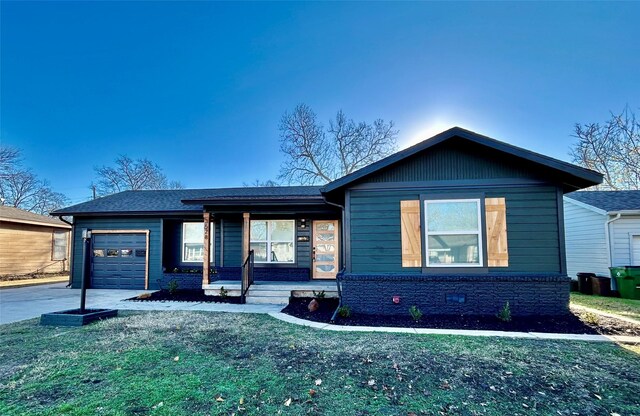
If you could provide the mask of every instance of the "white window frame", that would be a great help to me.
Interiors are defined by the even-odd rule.
[[[204,227],[204,222],[190,221],[186,221],[182,223],[181,246],[181,263],[190,264],[202,264],[202,261],[195,261],[185,260],[185,242],[186,228],[187,224],[197,224],[201,227]],[[210,265],[215,263],[215,223],[210,221]]]
[[[54,230],[52,233],[52,248],[51,257],[52,261],[60,261],[67,260],[68,247],[69,241],[69,232],[61,230]],[[62,258],[56,258],[55,254],[56,252],[56,235],[63,235],[64,247],[64,253]]]
[[[267,261],[261,261],[255,260],[255,263],[266,264],[296,264],[296,220],[282,219],[255,219],[250,222],[267,222],[266,240],[253,240],[250,235],[250,243],[266,243]],[[271,240],[271,231],[270,224],[273,222],[289,222],[293,224],[293,235],[291,241],[285,240]],[[292,261],[272,261],[270,255],[271,251],[270,249],[272,243],[288,243],[292,242],[293,257]]]
[[[481,213],[481,199],[475,198],[469,199],[442,199],[424,200],[424,243],[425,249],[426,267],[437,268],[476,268],[484,266],[483,245],[483,221]],[[478,222],[478,226],[477,230],[447,231],[436,231],[430,232],[428,229],[428,205],[431,203],[455,203],[458,202],[475,202],[477,207]],[[429,259],[429,235],[478,235],[478,258],[479,262],[475,264],[469,263],[435,263],[431,264]]]

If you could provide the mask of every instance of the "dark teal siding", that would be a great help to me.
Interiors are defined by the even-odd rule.
[[[534,187],[512,187],[465,190],[422,189],[410,190],[350,190],[350,237],[351,271],[355,273],[396,272],[421,273],[421,268],[401,268],[400,205],[400,201],[407,199],[419,199],[420,194],[436,193],[449,195],[453,197],[469,192],[484,193],[486,197],[505,197],[507,209],[507,234],[509,250],[509,268],[490,268],[494,272],[503,272],[561,273],[561,267],[558,220],[557,186],[538,186]]]
[[[242,257],[242,219],[224,219],[224,267],[237,267],[241,266],[243,260]]]
[[[545,174],[541,173],[545,169],[540,166],[488,148],[480,145],[459,139],[451,139],[424,152],[409,158],[396,165],[373,174],[362,181],[371,183],[388,182],[432,181],[513,178],[543,179]]]
[[[74,231],[73,256],[74,264],[72,281],[75,288],[80,287],[81,282],[82,264],[82,229],[101,230],[149,230],[149,287],[153,288],[157,287],[156,281],[162,278],[161,243],[161,218],[121,217],[102,218],[80,217],[75,217],[74,221],[75,233]]]

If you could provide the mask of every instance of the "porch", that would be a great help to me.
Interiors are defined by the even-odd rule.
[[[326,298],[338,298],[338,292],[336,280],[315,281],[314,280],[303,282],[267,281],[255,281],[250,285],[246,294],[246,303],[257,304],[287,304],[290,297],[313,297],[315,293],[324,292]],[[217,280],[207,284],[202,284],[206,295],[219,296],[223,290],[229,296],[240,296],[242,289],[242,282],[234,280]]]

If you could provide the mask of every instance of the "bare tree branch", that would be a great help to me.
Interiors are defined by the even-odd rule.
[[[21,154],[19,149],[4,147],[0,147],[0,204],[10,206],[44,215],[48,215],[50,212],[67,204],[68,200],[65,195],[52,191],[47,181],[39,179],[32,171],[22,166]]]
[[[280,147],[286,158],[281,167],[279,178],[288,183],[311,184],[326,183],[357,170],[390,154],[396,149],[396,139],[398,131],[394,129],[393,122],[386,123],[382,120],[375,120],[373,124],[362,122],[357,123],[346,117],[342,110],[338,111],[335,118],[329,121],[329,127],[325,132],[311,108],[304,104],[300,104],[290,113],[285,113],[280,124]]]
[[[611,114],[611,118],[603,124],[595,123],[575,125],[574,135],[578,140],[571,149],[571,154],[573,161],[587,168],[601,172],[604,176],[604,183],[596,188],[613,190],[630,189],[640,189],[640,123],[628,106],[619,114]]]
[[[96,186],[97,195],[102,196],[128,190],[143,190],[166,189],[182,189],[183,185],[177,181],[173,181],[169,182],[159,166],[146,159],[140,159],[134,160],[127,156],[121,155],[115,161],[115,166],[104,166],[94,168],[97,177]]]
[[[255,180],[249,183],[245,182],[243,182],[243,186],[246,187],[273,187],[280,186],[280,184],[276,181],[270,179],[266,180],[263,181],[259,179],[255,179]]]

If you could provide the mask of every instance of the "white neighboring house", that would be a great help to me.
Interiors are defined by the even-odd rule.
[[[609,267],[622,266],[640,266],[640,191],[581,191],[571,193],[564,196],[564,220],[567,272],[569,276],[575,279],[578,272],[590,272],[609,277]]]

